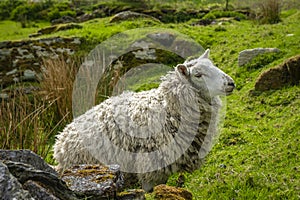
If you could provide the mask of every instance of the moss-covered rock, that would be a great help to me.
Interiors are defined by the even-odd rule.
[[[121,12],[115,15],[111,18],[110,23],[119,22],[130,20],[134,20],[139,18],[143,18],[150,19],[156,22],[160,22],[159,20],[154,17],[153,17],[149,15],[139,13],[130,11],[124,11],[122,12]]]
[[[83,165],[73,166],[72,168],[65,170],[62,176],[62,180],[64,180],[70,189],[75,192],[82,195],[87,196],[91,196],[95,199],[99,198],[100,199],[107,197],[115,197],[116,192],[121,191],[123,184],[123,179],[122,175],[120,171],[120,167],[117,165],[103,166],[105,165]]]
[[[279,89],[285,86],[294,85],[300,84],[300,55],[291,58],[287,60],[283,63],[264,72],[260,75],[255,84],[255,90],[260,91],[265,91],[275,89]]]
[[[72,38],[52,37],[54,38],[49,38],[30,40],[12,41],[8,41],[0,42],[0,84],[2,89],[8,86],[17,82],[24,81],[36,81],[40,75],[41,71],[42,62],[44,58],[54,58],[60,55],[68,56],[73,54],[79,49],[81,42],[79,38]]]
[[[74,23],[71,23],[67,24],[63,24],[55,25],[43,28],[39,30],[38,30],[37,34],[30,35],[32,36],[30,37],[34,37],[47,34],[51,34],[56,32],[61,31],[73,29],[81,29],[82,27],[81,25]]]
[[[164,185],[159,185],[154,188],[155,199],[158,200],[192,200],[192,194],[188,191],[184,189],[181,188]]]

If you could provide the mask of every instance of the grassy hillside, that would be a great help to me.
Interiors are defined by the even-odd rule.
[[[227,110],[226,116],[219,140],[207,157],[207,161],[202,168],[191,174],[185,174],[186,180],[184,187],[193,193],[195,199],[300,199],[300,159],[299,155],[300,125],[300,86],[287,87],[280,90],[259,93],[253,92],[255,82],[260,73],[271,67],[281,63],[289,57],[300,54],[300,10],[290,10],[282,13],[282,22],[272,25],[260,25],[256,22],[247,20],[226,22],[220,24],[205,26],[192,26],[190,22],[175,24],[162,24],[148,20],[127,21],[119,23],[109,23],[109,18],[97,19],[82,23],[83,28],[59,32],[42,37],[57,36],[76,36],[85,38],[84,51],[92,49],[97,44],[113,35],[130,29],[147,27],[170,28],[178,31],[191,37],[205,48],[211,48],[211,57],[215,64],[227,73],[231,75],[236,82],[237,88],[235,92],[227,98]],[[238,67],[237,62],[239,52],[245,49],[258,47],[275,47],[281,50],[280,54],[262,65],[264,58],[254,61],[245,67]],[[22,29],[18,28],[13,32],[15,25],[7,21],[0,23],[1,30],[0,40],[23,39],[27,34],[35,32],[38,28],[28,29]],[[169,180],[168,184],[175,186],[177,175],[173,175]],[[153,199],[152,195],[148,194],[148,199]],[[142,83],[137,86],[132,88],[139,88]]]

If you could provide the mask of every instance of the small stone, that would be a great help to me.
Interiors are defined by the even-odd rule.
[[[224,168],[224,170],[227,166],[224,164],[220,164],[219,166],[220,168]]]
[[[0,93],[0,99],[8,99],[9,97],[10,96],[6,93]]]
[[[14,69],[6,73],[7,76],[12,75],[17,73],[19,71],[16,69]]]
[[[27,81],[32,80],[36,80],[36,72],[29,69],[26,69],[23,73],[23,75],[22,80],[26,80]]]

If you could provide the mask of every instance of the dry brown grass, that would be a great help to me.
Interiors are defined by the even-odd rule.
[[[33,91],[28,95],[23,88],[29,87],[24,85],[16,85],[14,89],[11,90],[11,97],[0,102],[0,149],[29,149],[35,152],[45,158],[50,155],[52,145],[54,141],[54,137],[66,124],[72,120],[72,96],[73,84],[77,69],[78,62],[68,59],[68,63],[62,56],[62,58],[45,60],[43,64],[44,68],[43,78],[40,82],[39,90]]]
[[[65,120],[70,121],[72,118],[72,99],[73,85],[76,75],[79,63],[81,63],[77,61],[72,59],[67,59],[63,57],[60,57],[56,59],[50,59],[44,60],[43,64],[44,68],[43,78],[40,85],[41,86],[41,90],[45,98],[49,101],[55,101],[54,103],[57,110],[58,118],[65,118]]]
[[[275,24],[281,21],[280,17],[280,13],[282,5],[282,0],[265,0],[258,3],[258,18],[261,23]]]
[[[45,101],[40,98],[36,93],[29,94],[25,94],[24,91],[15,89],[12,94],[12,98],[6,100],[2,100],[0,107],[0,149],[29,149],[37,153],[43,157],[47,156],[50,150],[51,142],[54,135],[56,129],[60,124],[60,122],[55,122],[56,117],[52,107],[55,100],[51,101]]]

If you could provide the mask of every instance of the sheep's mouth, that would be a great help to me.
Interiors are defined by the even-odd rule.
[[[229,87],[225,89],[225,94],[227,95],[231,95],[232,94],[235,87]]]
[[[235,85],[233,81],[232,83],[231,81],[226,85],[225,90],[225,94],[228,95],[232,94],[233,90],[235,89]]]

